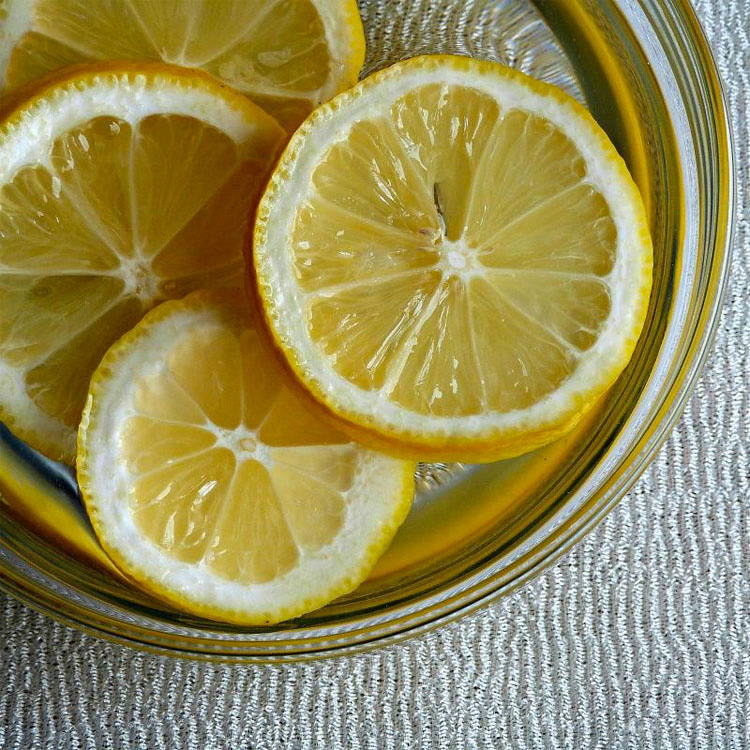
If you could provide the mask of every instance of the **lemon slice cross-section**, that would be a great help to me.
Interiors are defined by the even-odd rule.
[[[254,237],[255,274],[265,314],[277,344],[299,379],[362,440],[432,460],[490,460],[520,453],[561,435],[614,382],[631,357],[645,318],[650,293],[652,249],[643,202],[618,153],[585,109],[560,91],[496,64],[449,56],[425,57],[400,63],[369,78],[316,111],[288,143],[259,205]]]
[[[414,465],[362,447],[320,419],[285,385],[276,363],[269,356],[238,295],[197,292],[180,301],[167,302],[155,309],[109,350],[95,374],[79,434],[78,477],[84,499],[101,544],[123,571],[152,592],[185,610],[209,617],[251,624],[273,623],[307,612],[356,587],[366,577],[407,513],[413,492]]]
[[[202,287],[242,285],[243,251],[248,217],[285,135],[280,126],[256,105],[205,75],[157,64],[100,64],[99,68],[71,74],[39,90],[0,125],[0,416],[18,435],[54,459],[74,460],[75,432],[91,374],[107,348],[157,302]]]
[[[355,83],[364,59],[364,33],[355,0],[190,0],[178,3],[161,0],[109,0],[95,3],[88,0],[5,0],[0,6],[0,88],[8,92],[50,71],[75,63],[117,59],[161,61],[208,72],[254,100],[292,130],[315,106]]]

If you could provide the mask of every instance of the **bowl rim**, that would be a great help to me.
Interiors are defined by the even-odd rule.
[[[297,639],[288,647],[279,641],[256,639],[250,647],[231,648],[234,641],[180,634],[179,640],[139,626],[136,621],[126,623],[114,621],[86,607],[81,596],[71,597],[71,588],[35,567],[9,548],[0,537],[0,589],[49,617],[96,637],[151,653],[203,660],[273,662],[299,661],[366,652],[427,633],[443,625],[474,614],[489,603],[521,588],[555,563],[607,516],[638,479],[665,441],[687,404],[708,356],[718,328],[729,276],[736,219],[736,168],[734,142],[725,89],[711,48],[697,15],[689,0],[666,0],[660,5],[685,32],[677,41],[686,47],[684,53],[691,61],[693,75],[702,75],[712,97],[705,107],[710,113],[721,166],[718,180],[724,200],[718,202],[715,213],[715,236],[707,289],[696,326],[692,356],[686,356],[680,364],[677,375],[661,402],[669,407],[652,431],[638,437],[630,453],[636,458],[626,466],[615,489],[605,499],[607,480],[583,505],[572,524],[535,555],[536,547],[513,562],[515,573],[504,581],[493,575],[482,580],[482,586],[468,586],[418,610],[420,619],[414,622],[409,611],[388,622],[386,630],[344,630],[338,635]],[[641,8],[657,0],[633,0]],[[354,637],[362,631],[366,637]]]

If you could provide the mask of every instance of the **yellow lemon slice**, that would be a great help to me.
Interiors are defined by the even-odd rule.
[[[197,292],[181,301],[163,303],[111,348],[94,375],[79,434],[78,477],[85,502],[101,544],[121,569],[152,592],[185,610],[208,617],[249,624],[268,624],[303,614],[355,588],[366,577],[409,510],[415,465],[363,448],[315,416],[287,387],[266,351],[239,295]]]
[[[211,73],[257,102],[291,130],[317,105],[356,82],[364,57],[364,35],[355,0],[191,0],[185,3],[162,0],[109,0],[105,3],[82,0],[5,0],[0,7],[0,82],[7,92],[50,71],[73,63],[118,59],[162,61]]]
[[[259,204],[254,239],[254,263],[264,311],[277,344],[300,380],[363,439],[433,460],[490,460],[520,453],[561,435],[614,382],[631,356],[643,324],[650,293],[652,250],[643,204],[620,156],[586,110],[560,91],[495,64],[451,56],[428,56],[400,63],[369,78],[316,111],[290,141]]]
[[[155,303],[201,287],[241,285],[247,219],[285,135],[280,126],[253,103],[204,74],[147,63],[136,66],[115,64],[72,74],[39,91],[0,123],[0,417],[21,437],[56,460],[73,461],[76,429],[91,375],[105,350]]]

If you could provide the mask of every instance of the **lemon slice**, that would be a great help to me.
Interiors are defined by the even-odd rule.
[[[290,141],[259,204],[254,239],[254,259],[262,304],[275,339],[298,377],[332,411],[344,419],[361,439],[433,460],[488,460],[514,455],[548,441],[567,430],[619,375],[631,356],[643,324],[650,293],[652,249],[642,200],[619,155],[586,110],[561,92],[496,64],[449,56],[429,56],[406,61],[378,73],[315,112]]]
[[[0,125],[0,418],[24,439],[53,458],[73,461],[76,431],[91,374],[108,347],[158,301],[181,296],[197,287],[241,285],[247,214],[252,210],[285,133],[278,124],[250,101],[197,71],[184,71],[159,64],[130,66],[99,64],[103,67],[70,76],[40,91]]]
[[[121,569],[149,590],[185,610],[208,617],[248,624],[271,624],[310,611],[355,588],[366,577],[409,510],[415,465],[363,448],[315,416],[283,382],[273,358],[269,358],[239,295],[197,292],[181,301],[163,303],[109,350],[95,374],[79,433],[78,477],[85,502],[101,544]]]
[[[364,59],[364,35],[355,0],[193,0],[189,2],[167,2],[163,0],[111,0],[101,3],[85,0],[5,0],[0,6],[0,87],[9,91],[52,70],[75,63],[109,59],[156,60],[209,72],[250,97],[292,130],[315,106],[355,83]]]

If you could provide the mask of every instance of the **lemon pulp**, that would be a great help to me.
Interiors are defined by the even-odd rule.
[[[578,354],[592,346],[611,307],[606,277],[612,268],[617,233],[606,202],[586,178],[586,167],[574,146],[556,127],[537,116],[515,110],[501,117],[495,101],[469,89],[434,84],[396,100],[388,116],[353,126],[347,138],[333,146],[313,172],[313,192],[300,209],[290,248],[301,289],[309,295],[308,335],[332,360],[335,371],[365,390],[381,390],[397,403],[420,413],[447,416],[478,414],[486,410],[508,411],[527,407],[558,387],[574,370]],[[354,236],[353,231],[362,220],[375,225]]]
[[[121,434],[122,455],[134,479],[129,495],[130,512],[142,533],[163,550],[183,562],[201,563],[218,575],[240,582],[264,582],[289,571],[299,560],[298,546],[312,552],[329,543],[342,526],[346,492],[351,488],[358,469],[359,452],[344,435],[314,420],[281,384],[253,329],[236,333],[217,323],[189,329],[165,354],[166,367],[139,381],[133,397],[137,413],[123,422]]]

